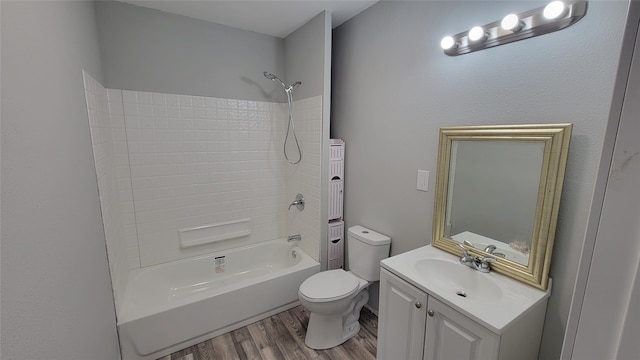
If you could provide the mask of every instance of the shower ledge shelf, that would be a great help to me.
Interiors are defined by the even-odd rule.
[[[180,247],[185,248],[234,239],[251,235],[251,230],[249,226],[250,218],[243,219],[207,225],[183,229],[179,229],[178,231]]]

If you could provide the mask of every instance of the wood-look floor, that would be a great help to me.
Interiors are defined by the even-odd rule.
[[[360,317],[361,329],[358,334],[341,345],[327,350],[314,350],[307,347],[304,342],[309,316],[309,312],[299,306],[236,330],[174,353],[159,360],[224,360],[228,359],[267,360],[297,359],[302,360],[310,359],[325,360],[374,360],[376,356],[377,326],[377,317],[364,307]]]

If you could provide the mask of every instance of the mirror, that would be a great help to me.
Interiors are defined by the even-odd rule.
[[[546,291],[560,199],[572,127],[571,123],[533,125],[445,127],[440,129],[436,192],[432,245],[460,256],[461,250],[455,245],[460,242],[474,255],[479,257],[492,256],[497,260],[490,266],[496,271]]]

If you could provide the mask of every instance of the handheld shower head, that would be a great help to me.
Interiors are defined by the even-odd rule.
[[[266,78],[279,83],[283,86],[282,87],[286,89],[286,86],[283,81],[273,74],[266,71],[264,71],[263,74]]]
[[[268,79],[281,84],[286,94],[288,106],[288,122],[287,131],[285,137],[283,148],[284,155],[287,161],[291,164],[297,164],[301,162],[302,156],[302,152],[296,135],[292,117],[293,115],[292,110],[293,94],[293,90],[297,87],[302,84],[300,81],[295,82],[288,86],[279,78],[275,75],[264,70],[263,75]],[[287,154],[287,142],[289,138],[290,128],[293,133],[293,137],[298,151],[298,159],[295,161],[290,160]]]

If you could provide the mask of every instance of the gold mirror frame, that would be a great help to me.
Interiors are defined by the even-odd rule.
[[[440,129],[436,189],[434,210],[432,246],[460,256],[462,251],[456,246],[457,242],[445,236],[445,224],[446,220],[452,141],[502,141],[525,142],[540,142],[544,144],[543,158],[528,265],[525,265],[499,257],[491,265],[492,270],[546,291],[548,285],[548,278],[563,182],[572,128],[572,124],[540,124],[536,125],[516,125],[444,127]],[[465,246],[471,255],[482,257],[490,255],[481,249]]]

